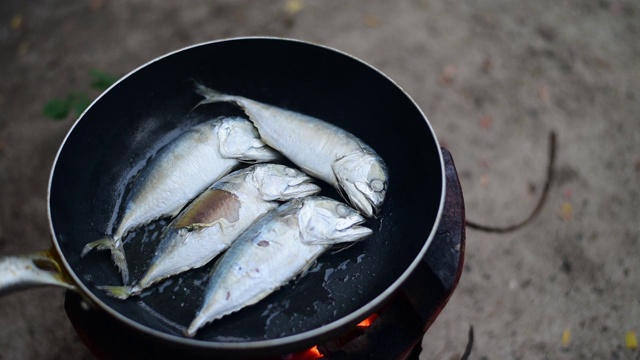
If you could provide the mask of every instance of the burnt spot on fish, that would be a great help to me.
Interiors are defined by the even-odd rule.
[[[193,228],[209,226],[219,222],[224,219],[229,223],[233,223],[239,221],[239,212],[242,205],[237,195],[230,192],[218,189],[212,189],[207,191],[197,198],[176,221],[174,228]]]
[[[269,241],[265,240],[261,240],[255,244],[258,246],[263,247],[268,247],[270,245]]]

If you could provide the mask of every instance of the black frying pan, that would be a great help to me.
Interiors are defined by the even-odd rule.
[[[426,117],[406,93],[382,73],[357,59],[335,50],[299,41],[271,38],[242,38],[201,44],[166,55],[139,68],[120,80],[93,103],[74,125],[61,147],[52,171],[49,193],[49,210],[54,249],[49,253],[58,256],[66,283],[72,285],[93,304],[129,325],[151,336],[183,346],[213,352],[251,352],[289,349],[293,351],[320,341],[356,324],[382,305],[408,276],[427,249],[439,220],[444,197],[443,162],[437,141]],[[121,279],[107,252],[93,252],[83,258],[79,256],[84,244],[109,234],[130,181],[142,164],[163,144],[191,125],[219,115],[243,115],[233,104],[211,104],[193,109],[201,98],[193,92],[193,81],[199,81],[210,87],[323,119],[349,131],[371,146],[385,161],[389,170],[389,189],[380,216],[366,223],[374,232],[373,236],[348,248],[325,253],[307,274],[291,282],[261,302],[203,327],[193,339],[182,337],[182,329],[189,323],[200,304],[210,266],[169,279],[142,296],[124,301],[109,298],[95,285],[120,285]],[[134,280],[140,275],[150,258],[156,234],[169,220],[162,219],[127,235],[125,247]],[[321,194],[339,199],[339,194],[325,185]]]

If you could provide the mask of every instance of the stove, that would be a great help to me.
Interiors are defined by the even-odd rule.
[[[420,352],[422,337],[445,306],[456,287],[462,272],[465,242],[465,219],[463,195],[453,160],[450,153],[443,147],[442,152],[445,164],[446,182],[446,197],[442,217],[432,244],[418,266],[402,286],[383,307],[355,327],[330,340],[293,354],[287,354],[255,360],[371,359],[400,360],[417,360]],[[171,357],[185,357],[181,349],[172,344],[159,341],[126,326],[102,311],[86,307],[80,295],[68,290],[65,300],[65,309],[70,320],[81,339],[97,359],[151,359]]]

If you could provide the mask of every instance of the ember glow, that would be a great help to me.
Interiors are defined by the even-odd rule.
[[[304,351],[290,355],[285,359],[289,360],[311,360],[322,359],[323,355],[319,350],[317,346],[308,349]]]
[[[370,316],[358,324],[352,331],[347,334],[342,336],[334,341],[339,345],[344,344],[363,333],[364,329],[368,327],[377,319],[378,315],[374,313]],[[323,359],[324,355],[319,351],[318,346],[314,346],[306,350],[293,354],[288,355],[285,360],[312,360]]]
[[[319,359],[323,357],[322,353],[319,351],[317,346],[315,346],[308,350],[307,351],[307,359]]]
[[[376,313],[373,314],[361,322],[356,326],[359,328],[364,328],[369,327],[378,316]]]

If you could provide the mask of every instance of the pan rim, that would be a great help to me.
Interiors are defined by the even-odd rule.
[[[324,334],[330,333],[350,323],[355,323],[363,319],[379,306],[395,292],[413,272],[425,254],[434,237],[441,219],[444,205],[446,187],[444,162],[439,142],[427,117],[411,96],[391,78],[375,67],[357,57],[335,48],[305,40],[284,37],[262,36],[245,36],[220,39],[202,42],[175,50],[155,58],[139,66],[125,75],[98,96],[82,113],[70,128],[62,142],[55,156],[49,179],[47,191],[47,212],[53,245],[59,256],[63,265],[80,293],[99,308],[120,321],[142,332],[172,343],[206,349],[227,350],[252,350],[276,347],[320,337]],[[419,112],[426,124],[438,150],[441,179],[441,188],[438,208],[433,226],[424,244],[416,256],[403,273],[385,290],[366,304],[358,309],[343,317],[317,328],[297,334],[274,339],[240,342],[233,342],[202,340],[176,336],[149,327],[133,320],[114,310],[99,298],[82,282],[64,256],[54,230],[51,211],[51,189],[53,178],[60,155],[73,131],[89,110],[106,94],[123,81],[147,66],[171,56],[195,48],[220,43],[247,40],[274,40],[314,46],[350,58],[371,69],[383,77],[402,92]]]

